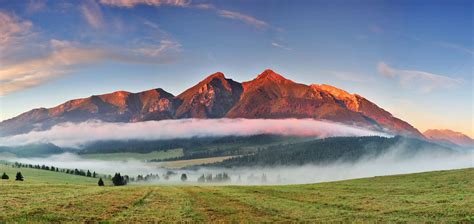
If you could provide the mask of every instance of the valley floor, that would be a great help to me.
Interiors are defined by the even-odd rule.
[[[384,222],[474,222],[474,168],[467,169],[369,178],[316,184],[277,186],[218,186],[196,185],[170,186],[130,185],[122,187],[101,187],[95,186],[96,179],[39,170],[27,169],[21,170],[25,177],[24,183],[11,180],[0,182],[0,221],[27,222],[59,222],[118,221],[137,222],[160,221],[199,221],[203,222],[228,221],[332,221],[355,222],[359,221]],[[13,168],[0,165],[0,172],[10,172],[12,177]]]

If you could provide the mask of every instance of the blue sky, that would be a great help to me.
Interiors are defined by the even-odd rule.
[[[221,71],[234,80],[245,81],[252,79],[267,67],[294,81],[307,84],[326,83],[363,96],[422,130],[430,128],[449,128],[474,136],[473,99],[473,1],[255,1],[124,0],[50,1],[0,0],[0,121],[37,107],[52,107],[70,99],[121,90],[135,92],[160,87],[174,94],[178,94],[214,72]]]

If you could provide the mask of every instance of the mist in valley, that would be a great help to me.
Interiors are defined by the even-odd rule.
[[[142,162],[137,160],[107,161],[80,158],[77,154],[66,153],[45,158],[9,158],[8,161],[28,164],[52,166],[61,168],[91,170],[103,174],[108,174],[112,175],[117,172],[132,177],[139,175],[158,174],[159,178],[148,181],[134,182],[130,184],[198,184],[198,177],[213,175],[214,181],[206,184],[227,185],[273,185],[300,184],[324,182],[358,178],[378,176],[413,173],[440,170],[447,170],[474,167],[474,151],[455,153],[431,153],[427,151],[408,156],[402,147],[396,147],[378,157],[364,158],[355,162],[348,162],[338,161],[322,165],[316,165],[310,164],[299,166],[246,167],[230,168],[223,168],[208,166],[189,169],[168,169],[160,168],[160,162]],[[216,174],[228,174],[231,181],[215,181]],[[180,181],[183,173],[187,176],[186,182]]]
[[[367,177],[464,168],[474,167],[474,155],[473,151],[445,153],[428,149],[415,153],[408,151],[403,144],[398,144],[378,156],[367,156],[355,161],[333,161],[329,163],[309,164],[298,166],[274,166],[223,168],[210,165],[194,167],[190,169],[163,169],[161,162],[147,162],[131,159],[116,161],[106,161],[94,159],[86,159],[75,153],[66,153],[53,155],[45,158],[20,158],[12,157],[0,159],[27,164],[51,166],[68,169],[78,169],[94,171],[100,174],[112,175],[117,172],[135,178],[139,175],[157,174],[160,178],[155,178],[151,181],[134,182],[131,184],[198,184],[197,180],[204,175],[205,177],[225,174],[230,177],[230,181],[213,181],[205,184],[257,185],[268,184],[274,185],[285,184],[304,184]],[[82,145],[95,141],[108,140],[153,140],[200,137],[233,136],[248,136],[260,134],[272,134],[286,136],[300,136],[322,138],[340,136],[375,136],[390,137],[384,133],[353,126],[330,122],[309,119],[184,119],[176,120],[152,121],[133,123],[109,123],[97,121],[90,121],[76,124],[72,123],[65,123],[55,126],[48,130],[40,130],[18,135],[0,138],[0,145],[5,146],[38,143],[52,143],[61,147],[75,147],[78,151]],[[183,173],[187,175],[187,180],[182,182],[180,177]]]

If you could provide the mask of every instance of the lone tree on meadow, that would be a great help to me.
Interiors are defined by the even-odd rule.
[[[181,179],[184,183],[187,179],[187,176],[184,172],[181,176]]]
[[[17,172],[16,177],[16,179],[14,180],[19,181],[23,181],[24,179],[24,178],[21,173],[22,172]]]
[[[122,186],[127,184],[127,182],[125,178],[126,177],[121,176],[120,173],[115,173],[114,177],[112,179],[113,184],[116,186]]]
[[[10,179],[9,178],[9,176],[4,172],[2,176],[1,175],[1,179],[6,180]]]
[[[101,177],[98,182],[98,186],[104,186],[104,183]]]

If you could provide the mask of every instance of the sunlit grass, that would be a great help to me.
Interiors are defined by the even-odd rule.
[[[0,181],[0,220],[7,221],[72,222],[97,221],[127,222],[172,221],[233,221],[246,220],[258,222],[265,221],[327,221],[350,222],[359,221],[386,222],[474,222],[474,169],[468,169],[368,178],[316,184],[275,186],[219,186],[197,185],[170,186],[130,185],[122,187],[96,187],[96,179],[40,170],[29,169],[14,169],[10,167],[0,166],[0,173],[6,171],[10,176],[10,181]],[[25,182],[16,182],[12,180],[17,170],[21,171],[25,177]]]

